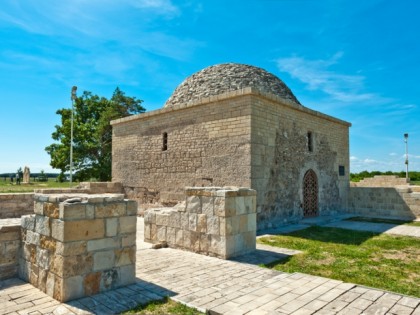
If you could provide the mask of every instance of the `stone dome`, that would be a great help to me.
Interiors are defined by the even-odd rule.
[[[244,64],[230,63],[226,63],[208,67],[195,73],[187,78],[178,86],[170,97],[165,103],[164,107],[169,107],[180,104],[198,100],[204,98],[217,95],[228,92],[250,87],[262,92],[270,93],[282,98],[293,102],[300,105],[300,103],[283,81],[274,75],[261,68]]]

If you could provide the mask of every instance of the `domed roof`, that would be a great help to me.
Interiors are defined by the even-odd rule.
[[[284,99],[292,101],[300,105],[299,102],[284,82],[274,75],[261,68],[248,65],[233,63],[226,63],[208,67],[195,73],[183,81],[175,90],[163,107],[169,107],[180,104],[199,100],[199,99],[216,95],[249,87],[257,89],[258,91],[271,93]]]

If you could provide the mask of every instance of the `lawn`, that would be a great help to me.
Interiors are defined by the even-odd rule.
[[[393,236],[385,234],[376,234],[369,232],[352,231],[343,229],[320,227],[312,227],[284,235],[267,237],[259,239],[259,243],[299,250],[304,252],[289,258],[266,266],[280,271],[291,272],[300,272],[335,279],[413,296],[420,297],[420,239],[409,237]]]
[[[194,315],[205,314],[192,308],[190,308],[180,303],[175,302],[169,299],[170,298],[166,298],[160,301],[155,301],[143,306],[143,305],[139,306],[132,310],[128,311],[122,314],[150,315],[158,315],[162,314],[175,315]]]
[[[73,182],[71,187],[69,182],[64,182],[62,183],[58,182],[54,179],[50,178],[48,182],[33,182],[26,184],[21,183],[21,185],[16,185],[16,183],[10,183],[10,179],[6,178],[6,182],[2,177],[0,180],[0,193],[7,193],[32,192],[36,189],[59,188],[65,188],[74,187],[79,184]]]

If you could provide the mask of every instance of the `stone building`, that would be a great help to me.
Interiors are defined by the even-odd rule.
[[[113,180],[122,182],[127,195],[145,206],[152,203],[172,204],[185,199],[184,188],[188,186],[232,186],[249,187],[257,191],[257,221],[259,229],[269,227],[309,216],[330,215],[346,209],[349,186],[349,123],[302,106],[290,89],[277,77],[260,68],[242,64],[228,63],[208,67],[192,75],[179,85],[161,109],[113,121],[113,155],[112,174]]]

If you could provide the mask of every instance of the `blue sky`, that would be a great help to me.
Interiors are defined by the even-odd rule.
[[[51,134],[60,117],[54,113],[58,109],[70,106],[70,89],[77,84],[79,96],[84,90],[109,98],[117,85],[128,95],[142,99],[147,110],[159,109],[173,91],[187,76],[210,65],[227,62],[245,63],[261,67],[281,78],[292,90],[303,105],[350,122],[350,146],[351,172],[364,170],[401,171],[405,169],[404,160],[405,149],[403,134],[408,133],[410,169],[420,171],[420,96],[418,84],[420,53],[420,2],[416,0],[348,0],[211,0],[206,1],[136,0],[83,0],[61,1],[39,0],[2,0],[0,10],[0,88],[1,94],[0,117],[0,172],[15,172],[18,167],[30,166],[32,172],[53,171],[49,165],[49,157],[43,148],[52,143]]]

